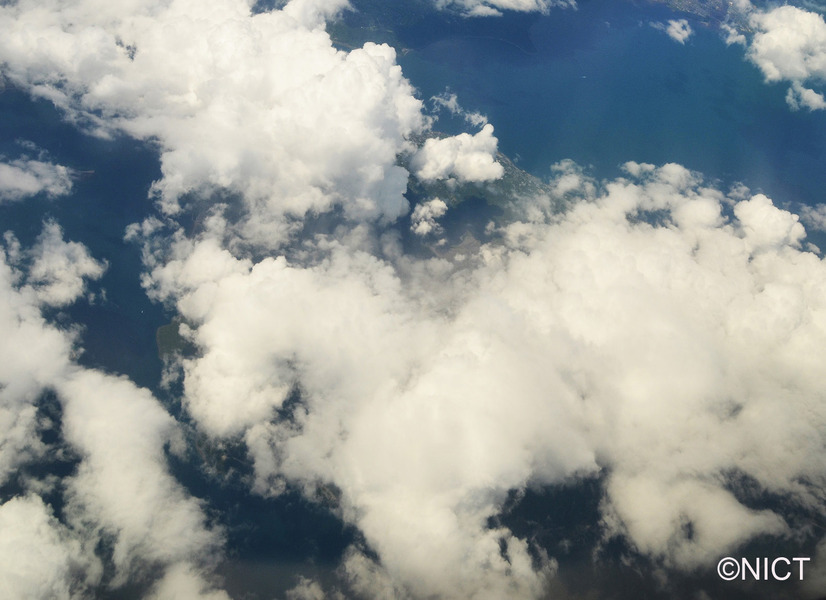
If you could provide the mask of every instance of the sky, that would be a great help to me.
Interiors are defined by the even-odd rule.
[[[513,163],[498,152],[497,124],[450,93],[423,99],[403,71],[392,45],[370,42],[349,49],[331,39],[326,27],[352,9],[343,0],[294,0],[264,9],[244,0],[19,0],[0,4],[0,95],[18,92],[49,107],[90,144],[132,140],[155,158],[141,197],[142,216],[108,235],[140,255],[140,269],[127,273],[90,240],[74,239],[51,207],[68,206],[74,220],[97,221],[77,193],[94,174],[54,159],[60,151],[23,138],[4,141],[0,164],[0,585],[11,598],[242,598],[223,576],[237,537],[217,495],[230,476],[222,461],[237,460],[244,494],[266,501],[297,497],[328,512],[349,532],[346,546],[320,576],[277,563],[289,583],[260,597],[302,600],[357,598],[524,599],[609,597],[604,590],[572,591],[563,549],[579,543],[563,533],[550,546],[507,525],[506,507],[528,494],[596,483],[598,496],[589,526],[598,535],[583,551],[594,573],[620,564],[645,575],[656,594],[700,599],[727,593],[715,576],[720,558],[758,552],[810,558],[805,579],[781,588],[732,587],[739,597],[822,597],[826,592],[824,351],[826,347],[826,263],[810,235],[826,230],[826,211],[821,203],[790,210],[790,199],[720,182],[666,159],[655,166],[628,155],[615,177],[601,179],[570,159],[551,164],[543,181],[525,189],[511,184],[482,233],[452,240],[447,221],[462,210],[455,194],[483,195],[513,174]],[[822,118],[826,104],[826,22],[817,7],[740,3],[719,30],[719,45],[740,49],[744,66],[785,91],[783,110]],[[89,311],[110,302],[104,282],[113,275],[128,278],[144,300],[177,329],[154,384],[84,360]],[[578,11],[574,0],[434,0],[427,6],[448,21]],[[687,12],[647,23],[682,48],[703,26]],[[460,118],[465,131],[449,136],[436,129],[440,113]],[[31,236],[11,217],[24,208],[37,225]],[[115,211],[127,205],[126,190],[103,199]],[[207,491],[193,484],[187,470],[198,469]],[[410,180],[424,193],[408,194]]]

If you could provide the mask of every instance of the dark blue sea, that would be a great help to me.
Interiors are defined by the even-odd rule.
[[[770,196],[780,205],[791,203],[817,204],[826,200],[826,112],[791,112],[785,101],[787,84],[766,85],[759,70],[746,60],[743,46],[726,46],[718,27],[689,19],[694,33],[683,47],[650,24],[681,16],[662,8],[646,8],[615,0],[583,0],[577,10],[554,10],[547,16],[511,15],[469,23],[458,22],[454,29],[426,21],[399,31],[402,69],[426,100],[447,90],[456,94],[464,109],[484,113],[494,125],[501,151],[537,177],[548,177],[550,164],[569,157],[602,179],[618,176],[620,165],[629,160],[659,164],[673,161],[698,171],[725,188],[739,181]],[[456,119],[445,119],[437,125],[447,130],[457,127]]]

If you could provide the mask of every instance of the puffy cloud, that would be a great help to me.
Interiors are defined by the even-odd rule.
[[[501,230],[502,242],[483,245],[473,260],[457,266],[446,261],[384,258],[343,242],[317,242],[321,254],[305,264],[272,257],[256,262],[235,258],[208,236],[182,243],[150,275],[156,293],[175,302],[201,355],[183,361],[186,408],[204,430],[215,438],[243,436],[255,463],[258,491],[277,493],[284,478],[312,490],[322,481],[341,489],[341,515],[359,527],[380,565],[354,549],[343,567],[355,589],[369,595],[460,598],[539,597],[555,565],[552,559],[536,562],[526,541],[489,524],[511,489],[606,473],[604,512],[606,535],[624,535],[637,550],[672,568],[695,569],[761,534],[784,535],[790,530],[781,512],[749,508],[737,487],[741,477],[812,512],[822,511],[821,431],[826,419],[820,396],[820,349],[826,347],[826,267],[820,257],[802,250],[804,231],[796,216],[779,209],[764,195],[725,195],[682,166],[628,163],[626,178],[594,185],[571,163],[559,163],[550,189],[567,198],[577,193],[579,201],[548,221],[516,222]],[[298,389],[298,405],[283,404]]]
[[[95,260],[84,245],[76,242],[67,242],[63,240],[62,230],[56,222],[50,221],[44,224],[43,230],[30,254],[32,262],[28,270],[27,283],[34,288],[39,301],[52,306],[62,306],[74,302],[84,293],[86,279],[97,279],[101,277],[106,267],[105,263]]]
[[[441,139],[435,138],[428,139],[412,158],[411,165],[417,176],[424,180],[445,179],[454,176],[461,182],[480,182],[498,179],[504,174],[504,169],[495,159],[498,141],[493,134],[493,125],[487,124],[474,135],[463,133],[456,136]]]
[[[812,111],[826,108],[826,102],[823,95],[811,89],[805,87],[798,82],[794,82],[787,93],[786,100],[789,106],[794,110],[798,110],[802,108],[806,108]]]
[[[799,222],[798,216],[785,211],[780,211],[776,209],[770,199],[759,193],[750,199],[738,203],[734,210],[742,229],[744,237],[750,251],[767,248],[777,248],[785,246],[799,247],[801,241],[805,236],[805,230]]]
[[[5,441],[0,446],[0,482],[5,481],[18,465],[40,454],[43,449],[35,432],[37,425],[36,402],[42,390],[58,377],[67,367],[72,346],[72,335],[49,325],[40,313],[40,301],[34,289],[22,283],[23,275],[10,265],[7,248],[0,262],[0,328],[4,332],[0,344],[0,437]],[[82,287],[83,282],[74,282]]]
[[[325,596],[324,591],[318,583],[302,578],[299,583],[299,584],[287,592],[286,596],[287,600],[324,600]]]
[[[137,138],[158,140],[163,177],[153,185],[167,213],[177,211],[181,195],[221,188],[240,195],[256,217],[242,225],[243,235],[260,241],[284,239],[290,218],[343,205],[346,215],[358,219],[393,219],[406,211],[405,190],[407,173],[395,164],[396,156],[407,147],[406,136],[426,126],[421,107],[395,61],[394,51],[386,45],[367,44],[350,52],[336,51],[318,19],[341,7],[343,2],[294,1],[281,10],[252,15],[244,0],[215,0],[207,6],[187,0],[134,2],[114,8],[101,8],[92,0],[67,1],[45,9],[41,3],[25,0],[0,7],[0,25],[6,33],[0,43],[0,55],[6,76],[16,84],[50,100],[101,134],[120,129]]]
[[[686,19],[681,19],[677,20],[669,20],[667,24],[661,23],[652,23],[651,25],[656,29],[663,31],[671,38],[678,43],[683,44],[693,35],[693,30]]]
[[[816,110],[826,107],[822,95],[804,84],[811,80],[822,82],[826,77],[826,24],[821,14],[786,5],[765,12],[757,11],[750,16],[750,23],[756,31],[748,49],[748,58],[760,68],[768,82],[788,81],[792,83],[786,100],[793,109],[804,108]]]
[[[820,231],[826,231],[826,204],[821,204],[814,206],[805,205],[800,208],[800,218],[809,230]]]
[[[7,231],[0,267],[0,327],[4,333],[0,347],[0,439],[0,482],[4,481],[19,465],[40,456],[44,450],[36,433],[38,425],[36,404],[43,389],[51,385],[68,367],[74,339],[73,334],[53,327],[42,317],[41,305],[63,306],[76,300],[84,292],[86,279],[100,277],[104,266],[92,258],[84,245],[74,242],[64,242],[59,225],[47,221],[33,250],[23,250],[14,236]]]
[[[803,80],[812,76],[822,76],[826,74],[826,63],[823,56],[826,51],[826,24],[820,15],[791,6],[782,6],[769,11],[752,15],[751,22],[758,30],[751,45],[750,56],[761,69],[769,81],[778,81],[784,79]]]
[[[77,580],[77,571],[83,568],[95,569],[95,565],[83,564],[88,558],[88,553],[74,535],[52,515],[50,510],[37,495],[30,495],[12,498],[0,506],[0,530],[4,533],[0,537],[0,585],[8,598],[19,598],[67,600],[77,597],[74,593],[82,587],[82,582]]]
[[[71,170],[64,166],[37,160],[21,158],[7,163],[0,161],[0,202],[17,200],[43,193],[50,197],[56,197],[70,193],[72,187]]]
[[[721,25],[721,29],[726,33],[725,43],[728,45],[739,44],[743,46],[747,46],[747,37],[737,29],[728,24],[725,23]]]
[[[42,456],[47,448],[39,438],[37,408],[44,392],[53,389],[62,404],[61,441],[81,457],[76,473],[61,482],[64,522],[58,522],[40,498],[32,494],[12,498],[0,507],[3,535],[0,544],[0,580],[14,597],[67,598],[83,587],[101,585],[100,559],[91,551],[103,540],[111,541],[116,578],[109,585],[121,585],[146,566],[169,566],[173,574],[184,568],[194,582],[195,566],[207,561],[221,540],[219,533],[207,527],[202,507],[169,475],[164,448],[180,452],[183,442],[177,425],[150,393],[121,378],[78,367],[72,359],[76,350],[73,332],[59,328],[42,316],[43,304],[66,304],[80,295],[85,277],[98,276],[102,269],[81,244],[63,241],[58,225],[48,222],[33,251],[22,249],[10,235],[0,268],[0,402],[0,479],[5,482],[14,470]],[[33,482],[21,482],[33,490],[50,486]]]
[[[551,188],[554,195],[559,198],[578,199],[592,197],[596,191],[595,182],[586,172],[583,168],[570,159],[565,159],[551,166]],[[637,168],[643,168],[635,163],[627,163],[626,169],[633,165]]]
[[[534,371],[506,340],[522,331],[504,318],[495,318],[494,332],[474,332],[477,320],[489,321],[488,305],[481,301],[455,325],[435,315],[423,314],[402,290],[390,266],[362,253],[352,255],[342,249],[330,261],[309,270],[270,258],[179,295],[178,307],[194,328],[190,336],[202,349],[202,358],[185,361],[187,408],[206,431],[222,437],[243,433],[257,464],[259,489],[266,490],[272,476],[286,476],[298,482],[331,481],[342,489],[350,513],[394,579],[418,596],[473,597],[483,593],[531,595],[540,589],[543,573],[534,573],[525,544],[503,530],[491,530],[485,525],[510,487],[523,485],[532,472],[532,462],[547,454],[559,457],[538,470],[550,477],[593,466],[593,459],[564,408],[574,402],[553,370]],[[274,415],[296,383],[306,393],[308,414],[296,414],[304,434],[293,437],[286,422],[271,423]],[[194,261],[215,260],[195,252],[177,272],[196,272]],[[559,402],[542,406],[548,390],[561,390]],[[501,555],[500,540],[508,545],[507,559]]]
[[[120,584],[126,581],[131,569],[144,563],[176,564],[201,557],[218,539],[206,526],[200,503],[189,496],[167,471],[164,446],[180,449],[183,442],[174,420],[146,390],[138,388],[128,380],[89,370],[77,370],[58,383],[57,390],[64,402],[63,429],[65,438],[83,457],[77,473],[68,483],[69,511],[78,524],[97,523],[104,532],[114,535],[113,561],[118,570]]]
[[[232,224],[236,236],[259,245],[280,246],[308,213],[317,214],[339,207],[352,220],[391,221],[408,211],[404,194],[409,173],[395,163],[399,154],[411,150],[408,136],[425,131],[430,122],[397,64],[392,47],[370,43],[349,52],[335,50],[322,22],[345,6],[341,1],[293,0],[281,10],[254,14],[244,0],[212,0],[208,10],[190,0],[167,2],[144,0],[102,11],[93,0],[74,0],[43,11],[40,3],[24,0],[0,8],[0,24],[7,33],[0,43],[0,55],[7,78],[32,93],[50,99],[75,120],[103,136],[119,130],[137,138],[156,141],[160,147],[162,177],[152,185],[165,213],[176,214],[188,194],[223,193],[223,198],[242,203],[246,218]],[[486,181],[500,177],[503,169],[493,160],[497,142],[490,125],[477,134],[431,141],[419,155],[424,178],[458,177],[462,181]],[[522,10],[548,7],[545,2]]]
[[[673,164],[656,170],[646,165],[628,165],[644,184],[614,181],[596,202],[577,205],[560,223],[532,238],[520,225],[512,226],[514,237],[530,250],[511,259],[502,289],[549,330],[559,326],[578,342],[579,357],[565,360],[565,370],[573,373],[590,412],[588,422],[600,432],[595,451],[609,469],[606,507],[621,518],[622,530],[639,549],[673,565],[694,568],[759,532],[778,533],[786,528],[779,516],[750,510],[736,503],[727,473],[744,472],[767,489],[794,496],[813,507],[820,502],[794,478],[822,482],[824,474],[811,471],[811,457],[818,439],[816,423],[824,417],[823,411],[807,412],[816,404],[816,366],[804,356],[826,342],[820,293],[826,274],[821,258],[799,250],[803,230],[793,215],[777,209],[762,195],[735,203],[733,221],[722,218],[726,201],[719,192],[703,187],[695,175]],[[720,514],[733,518],[721,528]]]
[[[313,28],[323,27],[327,21],[335,18],[344,10],[350,6],[348,0],[292,0],[285,5],[284,12],[288,14],[306,27]]]
[[[669,20],[667,28],[665,30],[670,37],[678,43],[685,44],[686,40],[693,34],[693,31],[686,19],[680,19],[678,20]]]
[[[443,200],[436,198],[418,205],[414,209],[411,215],[411,231],[417,235],[421,236],[425,236],[432,233],[437,233],[442,229],[436,221],[446,213],[448,207]]]
[[[163,578],[158,583],[150,596],[150,600],[176,600],[184,598],[195,600],[229,600],[229,596],[224,591],[211,588],[205,580],[204,575],[195,571],[192,566],[179,564],[168,569]]]
[[[671,565],[675,564],[689,569],[706,565],[716,556],[740,545],[743,541],[761,534],[783,535],[787,530],[783,519],[767,510],[759,511],[746,508],[735,499],[734,495],[716,483],[707,484],[699,480],[675,480],[665,481],[641,473],[637,475],[624,474],[612,479],[608,489],[611,506],[607,519],[609,527],[626,533],[638,550],[644,553],[665,558]]]

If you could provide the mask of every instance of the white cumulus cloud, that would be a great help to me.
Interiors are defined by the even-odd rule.
[[[354,548],[346,563],[355,583],[371,593],[450,598],[539,597],[555,565],[551,557],[536,564],[527,541],[490,524],[510,490],[607,474],[603,510],[606,535],[622,535],[641,552],[669,567],[689,570],[706,565],[758,535],[785,535],[790,529],[781,513],[747,507],[734,491],[741,476],[812,511],[823,510],[817,490],[825,481],[820,438],[826,415],[820,403],[819,349],[826,347],[826,268],[821,258],[802,249],[805,232],[795,215],[777,208],[765,195],[726,196],[680,165],[626,164],[629,178],[585,186],[577,165],[563,161],[555,170],[559,194],[581,194],[568,211],[547,221],[514,223],[502,230],[503,242],[484,245],[467,267],[438,260],[395,262],[345,242],[325,243],[319,257],[304,265],[273,257],[254,262],[233,257],[208,235],[182,243],[149,274],[156,294],[175,302],[201,355],[183,361],[186,407],[206,433],[218,439],[242,435],[256,467],[256,490],[278,494],[285,479],[312,491],[320,481],[341,489],[342,517],[359,527],[380,566]],[[302,397],[290,420],[274,416],[296,388]]]
[[[677,20],[669,20],[666,31],[671,38],[682,44],[693,34],[693,30],[685,19],[681,19]]]
[[[680,44],[684,44],[694,33],[690,25],[686,19],[679,19],[677,20],[669,20],[667,24],[659,23],[652,24],[652,26],[663,31],[672,39]]]
[[[502,177],[504,169],[495,159],[498,141],[493,134],[493,125],[485,124],[480,131],[473,135],[463,133],[456,136],[438,139],[434,138],[428,139],[412,158],[411,165],[417,176],[424,180],[447,179],[454,175],[460,182],[480,182],[498,179]]]
[[[447,110],[454,115],[460,116],[472,126],[480,127],[485,125],[488,121],[484,115],[478,112],[470,112],[464,109],[459,103],[457,95],[447,92],[437,96],[433,96],[431,100],[436,108],[440,110],[443,109]]]
[[[55,518],[46,504],[36,495],[13,497],[0,506],[0,562],[0,582],[4,595],[10,598],[19,598],[67,600],[78,597],[74,592],[81,588],[76,571],[84,569],[98,570],[100,566],[88,563],[90,554],[82,545],[77,536]]]
[[[61,228],[55,221],[49,221],[44,224],[43,230],[30,254],[32,262],[28,270],[27,282],[35,291],[40,301],[51,306],[62,306],[74,302],[84,293],[86,280],[100,278],[105,270],[106,264],[93,258],[84,244],[64,241]]]
[[[37,160],[21,158],[10,162],[0,162],[0,202],[18,200],[44,192],[49,197],[55,197],[68,194],[72,187],[71,170],[64,166]]]
[[[815,110],[826,108],[823,95],[811,88],[812,82],[822,83],[826,78],[826,24],[821,14],[786,5],[767,11],[754,11],[749,20],[756,32],[748,48],[748,57],[763,73],[767,82],[787,81],[792,83],[786,100],[792,109],[804,108]]]
[[[437,233],[441,230],[441,226],[436,221],[447,212],[447,205],[439,197],[415,206],[411,216],[411,229],[416,235],[423,236],[433,233]]]
[[[222,541],[219,532],[209,527],[201,505],[169,474],[164,447],[180,452],[182,440],[177,424],[152,395],[126,379],[77,366],[75,333],[52,323],[43,316],[43,305],[64,305],[78,297],[85,278],[99,276],[102,268],[81,244],[64,241],[56,223],[47,223],[35,249],[22,249],[10,235],[0,265],[0,402],[0,481],[5,482],[19,469],[42,457],[49,448],[39,437],[37,407],[44,393],[54,391],[62,407],[60,434],[63,443],[81,458],[75,473],[60,482],[64,521],[58,521],[35,491],[51,487],[32,474],[29,494],[13,497],[0,506],[0,577],[4,590],[15,597],[66,598],[95,589],[102,579],[101,559],[93,550],[105,540],[113,544],[114,588],[127,582],[136,572],[143,574],[146,568],[186,569],[192,579]]]
[[[118,129],[138,138],[159,141],[163,177],[153,186],[167,212],[176,212],[181,195],[218,188],[241,194],[258,217],[245,224],[245,236],[258,239],[280,240],[288,218],[341,205],[352,218],[394,218],[406,212],[405,190],[407,173],[395,164],[396,155],[406,148],[406,136],[425,127],[420,104],[395,62],[395,53],[389,46],[370,44],[350,52],[336,51],[317,18],[329,12],[330,3],[291,2],[284,10],[253,14],[244,0],[213,0],[208,6],[189,0],[135,2],[101,10],[93,0],[75,0],[44,11],[40,3],[25,0],[0,7],[0,25],[5,33],[0,43],[0,55],[6,76],[14,83],[56,103],[77,120],[102,133]]]

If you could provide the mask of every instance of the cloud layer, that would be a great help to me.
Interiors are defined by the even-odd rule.
[[[822,352],[826,345],[826,266],[807,243],[801,221],[760,193],[722,192],[680,165],[625,164],[623,178],[596,182],[571,160],[555,164],[547,195],[520,199],[522,220],[489,224],[484,241],[469,238],[438,259],[408,255],[395,221],[407,213],[405,156],[418,179],[479,186],[503,176],[493,127],[413,144],[427,133],[430,120],[386,44],[337,51],[322,24],[344,6],[341,1],[295,0],[280,10],[253,14],[245,1],[137,0],[116,6],[88,0],[43,3],[25,0],[0,6],[0,57],[6,77],[33,95],[50,99],[83,128],[101,135],[127,134],[158,145],[163,177],[153,184],[159,214],[129,229],[128,238],[144,243],[144,287],[179,316],[179,332],[197,351],[179,359],[185,414],[212,443],[243,442],[254,468],[251,489],[266,497],[293,485],[314,500],[319,489],[334,490],[339,516],[364,536],[346,552],[339,571],[345,590],[375,598],[540,598],[557,566],[546,550],[494,523],[511,491],[602,478],[601,525],[606,538],[618,536],[657,565],[686,572],[704,568],[758,536],[802,535],[782,507],[759,506],[743,482],[810,515],[824,510]],[[0,522],[13,536],[1,545],[0,580],[23,596],[64,597],[138,581],[156,598],[226,598],[208,576],[222,542],[203,502],[189,495],[170,473],[167,456],[186,450],[180,426],[150,392],[121,377],[78,366],[76,333],[46,316],[84,297],[88,280],[101,277],[106,265],[49,220],[31,249],[7,234],[0,274],[0,475],[7,481],[55,449],[39,438],[38,406],[45,393],[55,393],[62,410],[59,448],[76,454],[79,465],[57,490],[65,506],[59,518],[47,500],[49,481],[25,481],[24,491],[0,505]],[[747,52],[770,81],[789,80],[792,106],[819,107],[807,80],[823,76],[819,59],[822,18],[786,6],[752,16],[756,32]],[[6,197],[69,191],[58,166],[17,161],[0,170]],[[461,1],[436,3],[474,16],[504,10],[548,10],[550,2]],[[438,232],[448,205],[431,197],[412,208],[411,229],[420,236]],[[321,583],[304,581],[290,595],[318,598]],[[672,36],[684,42],[691,28],[674,20]]]
[[[576,0],[434,0],[435,5],[440,8],[449,8],[458,9],[468,16],[478,17],[493,16],[500,16],[503,11],[534,12],[546,12],[552,7],[576,7]]]
[[[505,169],[493,159],[496,153],[498,140],[493,134],[493,125],[486,124],[474,135],[463,133],[456,136],[440,139],[431,138],[427,140],[414,156],[411,162],[411,166],[416,176],[425,181],[447,179],[453,176],[460,182],[482,182],[501,178]]]
[[[64,166],[36,160],[22,158],[6,163],[0,161],[0,203],[7,201],[15,201],[44,192],[49,197],[55,197],[68,194],[72,189],[71,171]]]
[[[809,86],[820,85],[826,78],[826,24],[822,15],[792,6],[782,6],[766,11],[754,11],[749,22],[756,32],[748,47],[748,57],[763,73],[767,82],[787,81],[791,83],[787,97],[788,105],[795,110],[802,108],[817,110],[826,108],[823,94]]]
[[[599,185],[585,180],[570,162],[557,170],[566,194],[581,194],[574,207],[550,221],[516,222],[501,230],[502,242],[484,245],[470,265],[376,256],[348,243],[325,244],[321,259],[305,265],[269,258],[256,263],[232,257],[209,236],[177,244],[170,259],[151,273],[154,294],[175,301],[187,324],[183,332],[202,351],[199,357],[183,361],[187,408],[204,429],[217,439],[242,435],[255,462],[258,490],[277,494],[285,479],[307,487],[332,482],[342,493],[342,516],[357,525],[381,561],[380,569],[356,551],[349,564],[366,580],[414,597],[477,598],[538,596],[555,563],[537,562],[527,542],[486,524],[500,509],[508,490],[606,474],[603,514],[607,535],[622,535],[640,552],[669,567],[688,570],[705,566],[759,534],[784,535],[790,531],[783,514],[749,507],[737,487],[741,477],[810,511],[821,511],[824,472],[817,461],[826,414],[819,402],[819,349],[826,345],[825,267],[820,257],[802,249],[805,233],[796,216],[777,208],[763,194],[725,196],[679,165],[627,164],[628,177]],[[296,387],[303,398],[289,419],[275,417]]]
[[[64,241],[59,227],[48,221],[34,249],[26,250],[9,234],[0,265],[0,322],[3,332],[0,349],[0,486],[14,479],[25,494],[6,497],[0,507],[3,535],[0,544],[0,577],[5,591],[14,597],[51,598],[84,597],[102,585],[117,587],[128,581],[140,581],[147,568],[195,568],[207,560],[220,543],[219,533],[209,528],[200,503],[189,496],[169,473],[164,448],[181,450],[182,438],[176,423],[150,394],[127,380],[75,365],[76,337],[72,329],[59,328],[43,316],[44,307],[65,306],[84,294],[85,279],[100,277],[103,268],[81,244]],[[60,481],[27,474],[26,467],[41,460],[69,454],[79,456],[76,473]],[[54,393],[61,403],[59,441],[46,443],[41,436],[42,429],[55,426],[37,412],[44,397]],[[96,549],[111,543],[112,579],[104,579],[103,560]],[[53,513],[53,507],[41,498],[57,494],[63,505],[61,521]]]

